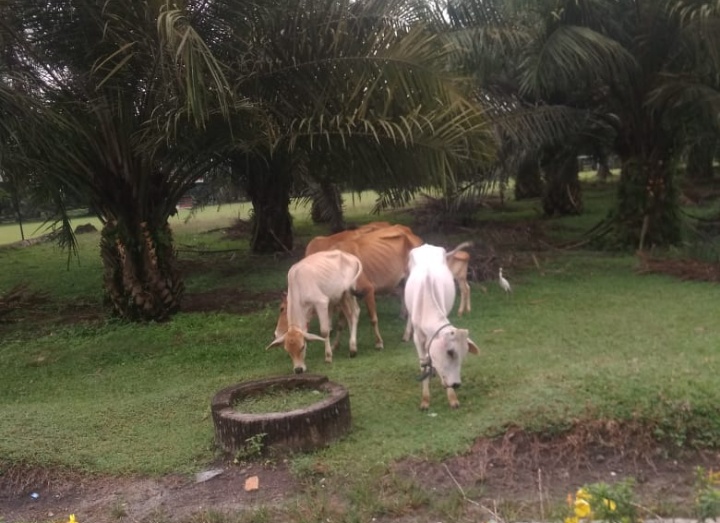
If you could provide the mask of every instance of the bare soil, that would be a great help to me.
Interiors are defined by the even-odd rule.
[[[394,464],[388,469],[387,478],[400,478],[414,482],[427,492],[438,496],[452,491],[463,493],[476,509],[491,512],[509,502],[536,515],[562,503],[566,496],[585,484],[603,481],[609,483],[633,477],[638,504],[648,510],[646,518],[670,509],[673,516],[690,515],[696,466],[715,470],[720,464],[720,453],[716,451],[670,451],[655,444],[643,427],[606,421],[580,423],[565,434],[547,437],[509,428],[504,435],[494,439],[478,439],[469,453],[440,462],[409,459]],[[208,468],[221,473],[206,481],[197,482],[195,476],[175,474],[155,478],[126,476],[120,477],[82,474],[68,470],[31,468],[15,465],[3,470],[0,476],[0,514],[4,523],[38,521],[64,521],[72,512],[81,523],[185,521],[200,513],[211,511],[230,514],[282,503],[303,492],[304,485],[290,473],[285,463],[235,465],[230,462],[219,462]],[[260,488],[249,492],[245,490],[246,480],[257,475]],[[378,521],[416,521],[408,512],[395,518],[386,516]],[[312,482],[323,482],[320,473]],[[342,499],[344,491],[336,494]]]
[[[720,469],[720,451],[677,450],[660,446],[651,438],[652,428],[604,420],[580,421],[566,433],[547,436],[526,433],[510,426],[500,438],[477,440],[469,453],[440,462],[409,459],[390,465],[386,476],[414,481],[427,492],[460,492],[487,514],[504,501],[532,507],[535,515],[562,500],[581,485],[598,481],[611,482],[634,477],[639,504],[662,512],[664,506],[678,516],[690,514],[696,467]],[[0,458],[0,521],[7,523],[42,521],[65,521],[72,512],[81,523],[183,521],[207,510],[229,513],[275,504],[302,493],[306,485],[291,474],[284,462],[239,464],[220,461],[207,468],[223,471],[211,479],[199,483],[193,475],[174,474],[158,477],[85,475],[71,470],[4,465]],[[473,248],[470,280],[477,281],[494,278],[496,265],[526,265],[538,262],[533,253],[548,248],[533,225],[515,225],[511,231],[495,232],[497,239]],[[23,295],[19,288],[16,296],[7,300],[8,310],[3,320],[15,323],[43,320],[56,323],[102,321],[97,304],[78,302],[54,309],[54,317],[42,304],[46,296]],[[251,293],[229,288],[186,294],[183,304],[184,311],[223,311],[243,314],[278,302],[281,293]],[[640,258],[639,271],[665,273],[685,279],[720,282],[717,266],[687,261]],[[501,238],[516,245],[524,240],[535,242],[534,249],[510,252],[501,247]],[[244,489],[247,478],[257,475],[260,488],[249,492]],[[399,522],[408,520],[408,516],[382,517],[376,521]],[[202,270],[200,261],[185,265],[186,271]]]

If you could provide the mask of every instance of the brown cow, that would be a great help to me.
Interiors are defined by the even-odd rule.
[[[464,242],[448,253],[446,260],[449,268],[455,280],[458,284],[460,295],[460,302],[457,315],[462,316],[464,312],[471,312],[470,288],[467,277],[470,255],[462,249],[471,246],[472,242]]]
[[[329,236],[316,236],[306,245],[305,256],[318,252],[329,250],[336,244],[344,240],[353,239],[357,237],[374,231],[393,226],[388,222],[371,222],[354,229],[350,229],[333,234]]]
[[[408,227],[401,225],[394,225],[371,231],[334,243],[331,247],[354,255],[361,261],[363,270],[357,280],[355,287],[358,293],[363,294],[368,312],[374,329],[377,348],[383,348],[384,343],[379,330],[375,297],[375,292],[388,292],[394,290],[408,274],[408,268],[407,264],[409,251],[423,243],[422,239],[415,235]],[[282,304],[275,332],[276,337],[286,330],[287,321]],[[310,254],[306,248],[306,254]]]

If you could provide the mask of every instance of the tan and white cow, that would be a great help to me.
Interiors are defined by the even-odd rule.
[[[455,297],[455,287],[452,274],[447,263],[447,253],[444,248],[426,244],[411,251],[409,257],[410,272],[405,285],[404,295],[414,342],[420,362],[422,377],[422,400],[419,408],[426,410],[429,406],[429,380],[433,373],[437,373],[446,392],[451,408],[458,408],[459,404],[455,390],[461,386],[461,365],[468,352],[479,354],[478,346],[470,339],[468,330],[455,328],[448,319]]]
[[[352,357],[357,351],[357,327],[359,315],[359,307],[354,296],[357,281],[363,269],[360,260],[353,255],[339,250],[317,252],[304,258],[292,266],[288,273],[287,314],[287,330],[276,337],[267,348],[282,345],[292,360],[295,373],[306,372],[305,355],[307,341],[323,341],[325,345],[325,362],[332,362],[332,349],[329,339],[331,324],[331,310],[335,305],[340,308],[350,328],[350,352]],[[314,311],[319,318],[320,336],[308,332],[308,323]]]
[[[454,249],[446,254],[446,260],[449,268],[455,280],[458,284],[460,292],[460,303],[458,309],[458,315],[462,316],[464,312],[471,312],[471,300],[470,287],[468,281],[468,271],[470,254],[462,249],[472,246],[472,242],[463,242]]]
[[[363,295],[375,334],[375,347],[382,348],[384,343],[379,329],[375,296],[376,292],[389,292],[395,289],[407,275],[408,267],[408,255],[411,249],[422,244],[422,240],[407,227],[402,225],[392,225],[349,236],[338,236],[350,231],[345,231],[329,237],[323,237],[323,246],[331,245],[331,247],[356,256],[361,262],[363,270],[356,283],[357,292]],[[287,323],[285,308],[282,303],[275,332],[276,337],[285,331]],[[306,253],[321,246],[314,240],[307,245]],[[341,240],[332,243],[328,240],[334,237]]]

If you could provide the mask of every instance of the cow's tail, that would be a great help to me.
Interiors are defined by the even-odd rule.
[[[363,271],[362,263],[359,258],[356,257],[358,264],[358,270],[352,279],[352,283],[350,287],[350,293],[357,298],[364,298],[365,292],[356,290],[356,284],[358,279],[360,275]]]
[[[450,257],[452,256],[459,251],[463,250],[463,249],[471,247],[474,243],[471,241],[465,241],[460,244],[452,250],[448,252],[447,251],[446,257]]]

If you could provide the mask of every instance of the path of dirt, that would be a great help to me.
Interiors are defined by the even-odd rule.
[[[412,481],[426,492],[439,495],[460,489],[479,507],[497,507],[509,501],[517,507],[534,507],[529,511],[537,515],[542,500],[546,508],[561,502],[583,484],[601,482],[611,483],[627,478],[635,478],[638,504],[654,511],[643,514],[647,519],[664,508],[673,510],[673,516],[690,516],[696,466],[716,470],[720,465],[720,451],[673,451],[656,445],[641,426],[598,420],[578,425],[566,434],[545,438],[511,428],[501,438],[479,439],[468,453],[439,463],[408,458],[389,467],[386,480],[394,477]],[[195,476],[174,474],[158,478],[134,477],[90,476],[68,471],[13,466],[0,473],[0,521],[11,523],[35,521],[65,521],[72,512],[81,523],[184,521],[199,513],[210,511],[231,514],[287,501],[303,491],[303,486],[289,471],[284,463],[234,465],[228,462],[216,464],[209,469],[223,472],[207,481],[197,482]],[[245,490],[246,479],[258,476],[259,489],[251,492]],[[399,523],[411,519],[382,517],[378,521]],[[312,479],[316,484],[325,481],[321,473]]]

